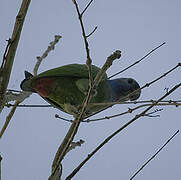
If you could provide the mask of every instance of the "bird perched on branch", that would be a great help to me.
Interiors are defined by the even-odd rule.
[[[57,108],[69,114],[75,115],[79,114],[81,107],[83,101],[88,91],[89,87],[89,75],[87,67],[85,64],[71,64],[63,66],[57,68],[51,69],[42,73],[34,77],[31,73],[25,71],[25,79],[22,81],[20,86],[22,90],[37,93],[45,100],[52,105]],[[139,98],[141,92],[139,84],[132,78],[121,78],[110,80],[109,81],[105,72],[97,88],[92,92],[94,93],[88,106],[85,113],[86,116],[90,115],[103,109],[105,109],[106,105],[99,105],[99,103],[106,103],[120,101],[125,101],[129,100],[133,101]],[[94,79],[100,70],[101,69],[93,65],[92,65],[92,78]],[[138,90],[133,95],[134,90]],[[128,94],[133,93],[130,95]],[[96,105],[93,104],[96,103]]]

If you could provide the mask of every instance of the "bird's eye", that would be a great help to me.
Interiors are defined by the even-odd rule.
[[[128,79],[128,83],[131,84],[133,83],[133,79],[129,78],[131,79]]]

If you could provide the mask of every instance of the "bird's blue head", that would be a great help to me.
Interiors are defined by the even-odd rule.
[[[133,101],[139,98],[141,93],[141,90],[138,90],[140,87],[136,80],[135,80],[131,78],[117,78],[119,79],[109,80],[109,82],[111,90],[112,97],[112,101],[117,101],[121,100],[122,101],[126,101],[128,100]],[[135,93],[131,93],[134,92],[135,90]]]

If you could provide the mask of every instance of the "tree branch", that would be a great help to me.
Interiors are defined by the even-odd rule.
[[[166,72],[157,78],[156,78],[148,83],[145,84],[145,85],[138,89],[130,93],[126,96],[123,98],[119,99],[119,101],[124,101],[124,99],[126,99],[130,97],[130,96],[143,89],[148,87],[154,83],[158,81],[169,74],[170,73],[177,69],[179,67],[181,67],[181,63],[179,62],[176,66]],[[113,103],[110,104],[112,105],[109,105],[103,109],[101,109],[101,110],[94,113],[86,117],[87,118],[96,114],[98,114],[98,113],[103,111],[108,108],[113,106],[113,105],[117,103],[118,104],[117,102],[113,102]]]
[[[65,137],[63,141],[59,147],[56,153],[55,157],[53,161],[52,168],[52,173],[50,177],[49,176],[49,180],[52,179],[52,178],[56,172],[59,165],[63,159],[66,154],[66,153],[76,134],[79,126],[84,116],[84,111],[85,113],[86,108],[92,97],[92,90],[97,87],[103,75],[106,71],[112,64],[112,62],[116,59],[120,58],[120,51],[117,51],[107,58],[106,62],[96,76],[94,82],[92,78],[91,66],[92,60],[91,60],[89,51],[90,51],[88,46],[89,46],[86,35],[82,18],[83,13],[84,13],[92,2],[92,1],[87,5],[82,14],[80,13],[78,5],[76,1],[77,0],[73,0],[74,5],[75,5],[78,16],[80,23],[82,31],[82,34],[84,41],[87,57],[86,64],[88,69],[89,77],[89,89],[87,95],[84,100],[82,104],[82,108],[80,113],[74,120]]]
[[[0,180],[1,180],[1,164],[2,158],[0,154],[0,156]]]
[[[89,77],[89,86],[91,87],[93,83],[92,73],[92,69],[91,67],[92,61],[90,55],[89,45],[87,40],[87,36],[86,35],[84,26],[83,22],[82,17],[84,13],[88,8],[92,2],[94,0],[91,0],[85,8],[81,14],[77,3],[76,0],[73,0],[74,5],[75,5],[78,16],[79,19],[82,32],[82,35],[84,40],[85,48],[87,56],[86,64],[88,69]]]
[[[43,59],[45,59],[50,52],[50,51],[54,50],[56,44],[59,42],[60,38],[61,38],[63,37],[59,35],[55,35],[54,37],[54,41],[50,42],[50,44],[43,54],[42,54],[41,58],[39,55],[37,58],[37,64],[36,62],[35,66],[33,70],[34,76],[36,76],[40,65]]]
[[[17,105],[21,102],[17,101],[16,101],[13,107],[10,112],[6,118],[6,120],[0,132],[0,138],[1,140],[2,136],[4,133],[11,119],[15,112]]]
[[[84,9],[81,14],[82,17],[83,15],[92,3],[94,1],[92,0],[91,0]],[[74,1],[75,0],[73,0],[73,1]]]
[[[150,158],[143,164],[141,168],[138,169],[138,171],[136,171],[132,177],[129,179],[131,180],[145,167],[148,163],[156,157],[156,154],[157,156],[159,152],[173,139],[179,132],[179,130],[177,130],[166,142],[165,144],[164,142],[164,145]]]
[[[21,102],[22,102],[32,94],[31,92],[26,92],[22,91],[18,94],[14,94],[9,92],[7,92],[4,98],[5,103],[9,102],[10,101],[14,101],[15,99],[15,102],[13,106],[13,107],[10,112],[6,118],[6,120],[0,132],[0,138],[1,138],[5,131],[7,127],[10,122],[10,121],[14,114],[16,109]],[[51,50],[54,50],[55,46],[59,41],[59,39],[62,37],[59,35],[55,35],[54,40],[53,42],[50,42],[50,44],[43,54],[42,56],[37,58],[38,59],[36,63],[33,72],[34,70],[34,74],[36,77],[37,73],[37,72],[42,61],[42,60],[46,58],[48,54]]]
[[[123,115],[132,113],[132,112],[141,108],[150,106],[154,103],[150,103],[146,104],[143,104],[133,108],[128,108],[128,110],[121,113],[109,116],[101,117],[103,118],[89,119],[83,120],[83,122],[88,122],[86,123],[92,122],[99,121],[107,119],[108,120],[113,118],[122,116]],[[159,103],[154,106],[177,106],[175,107],[181,106],[181,103],[177,103],[173,102],[174,103]]]
[[[4,106],[4,97],[9,81],[12,68],[16,51],[19,41],[22,29],[29,5],[31,1],[32,0],[23,0],[19,11],[17,16],[16,17],[14,28],[11,39],[10,44],[8,48],[7,55],[5,55],[3,59],[3,63],[0,70],[0,114]]]
[[[161,44],[153,49],[145,55],[140,59],[134,63],[122,70],[112,75],[107,79],[109,79],[117,75],[122,73],[130,68],[134,66],[142,61],[151,54],[155,51],[161,47],[166,44],[165,42]]]
[[[150,106],[152,102],[153,103],[157,100],[140,100],[142,101],[137,101],[121,102],[117,102],[116,104],[138,104],[151,103],[149,104]],[[45,107],[53,107],[52,105],[48,104],[47,105],[43,104],[21,104],[16,107],[26,107],[24,108],[29,107],[27,108],[31,107],[33,108],[42,107],[40,108]],[[176,106],[180,106],[181,100],[173,100],[169,99],[171,100],[160,101],[159,105],[161,102],[162,103],[161,105],[165,106],[166,105],[172,105],[178,107]],[[110,105],[115,105],[115,103],[114,104],[110,103],[89,103],[92,105],[105,105],[103,106]],[[8,103],[4,105],[7,107],[12,107],[15,105]]]
[[[149,111],[151,109],[162,100],[166,97],[172,93],[181,86],[181,83],[180,83],[175,86],[169,91],[160,98],[154,103],[139,114],[137,115],[132,119],[124,125],[109,136],[94,150],[77,166],[69,176],[67,176],[66,180],[70,180],[71,178],[75,176],[75,175],[83,166],[91,157],[107,143],[115,136],[119,133],[124,129],[134,122],[139,118],[145,115],[145,113]]]
[[[56,172],[57,170],[57,169],[61,163],[61,162],[65,156],[68,149],[74,138],[76,134],[81,121],[82,121],[84,117],[84,113],[88,104],[92,97],[92,89],[99,85],[100,80],[105,72],[112,64],[113,60],[114,60],[120,57],[119,53],[117,51],[108,57],[105,63],[96,76],[93,84],[91,88],[90,86],[87,95],[84,100],[82,104],[82,108],[80,114],[75,118],[70,127],[65,137],[62,142],[57,151],[54,159],[52,165],[52,173],[50,177],[49,176],[49,180],[52,180],[52,178]]]

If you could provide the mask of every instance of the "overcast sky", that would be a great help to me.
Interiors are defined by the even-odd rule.
[[[181,0],[153,0],[151,1],[139,0],[132,1],[128,0],[114,0],[110,1],[100,0],[95,1],[84,16],[84,20],[87,33],[91,32],[98,25],[97,31],[89,38],[90,52],[94,64],[100,67],[104,63],[106,58],[114,51],[118,49],[122,51],[122,58],[114,63],[108,71],[108,76],[124,68],[133,63],[161,43],[166,42],[166,45],[161,48],[139,64],[118,76],[119,77],[132,77],[136,79],[141,86],[157,77],[173,67],[180,61],[181,55],[181,25],[180,21],[181,13],[180,9],[181,5]],[[80,27],[75,8],[71,0],[61,0],[47,1],[39,0],[31,2],[25,21],[17,51],[9,85],[10,89],[20,90],[19,86],[24,77],[24,70],[32,71],[36,61],[36,56],[40,56],[47,47],[50,41],[54,40],[54,35],[58,34],[63,37],[57,45],[54,51],[49,54],[40,67],[39,72],[67,64],[76,63],[84,63],[86,58],[84,46],[81,34]],[[69,123],[54,118],[55,114],[68,118],[73,117],[53,108],[18,108],[8,128],[0,141],[0,153],[3,158],[2,165],[2,179],[5,180],[43,180],[47,179],[50,174],[51,168],[51,164],[58,147],[63,139],[70,125]],[[180,107],[163,107],[163,111],[159,112],[160,117],[154,118],[142,117],[120,133],[101,149],[80,171],[75,177],[74,180],[113,179],[118,179],[127,180],[150,156],[154,154],[175,131],[181,128]],[[135,113],[104,121],[89,123],[82,123],[76,136],[75,140],[83,139],[85,142],[82,147],[79,147],[69,153],[63,161],[63,179],[100,143],[109,135],[135,116],[140,111],[136,111]],[[180,166],[181,162],[181,147],[180,143],[181,139],[181,135],[179,134],[168,145],[135,179],[142,180],[162,180],[179,179],[181,176]],[[10,38],[14,24],[16,16],[20,7],[21,0],[12,1],[8,0],[0,0],[0,20],[1,24],[0,37],[0,52],[1,60],[6,46],[6,39]],[[162,96],[165,92],[165,88],[172,88],[175,84],[180,83],[180,68],[150,87],[143,90],[140,100],[145,100],[156,99]],[[123,105],[118,105],[95,116],[100,117],[116,114],[124,111],[133,106]],[[23,104],[46,104],[43,99],[34,93],[30,98],[23,102]],[[181,98],[181,90],[180,88],[166,99],[177,100]],[[10,109],[5,107],[0,119],[0,126],[2,126]],[[79,0],[80,9],[84,7],[88,1],[83,2]]]

